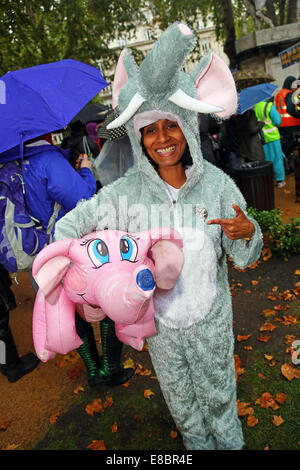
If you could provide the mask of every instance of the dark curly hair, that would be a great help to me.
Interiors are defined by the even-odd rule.
[[[184,168],[186,168],[193,165],[193,161],[191,156],[190,151],[188,144],[186,142],[186,146],[181,158],[177,163],[177,164],[181,163],[182,164]],[[140,131],[142,137],[141,138],[141,144],[143,152],[148,159],[150,163],[158,173],[158,165],[148,154],[144,145],[143,132],[143,127]]]

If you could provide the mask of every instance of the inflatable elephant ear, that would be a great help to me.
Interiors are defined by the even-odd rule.
[[[225,63],[215,53],[210,53],[203,57],[190,74],[183,72],[182,68],[189,54],[195,46],[197,38],[189,27],[183,23],[175,22],[161,35],[143,61],[139,69],[127,48],[121,54],[117,66],[113,86],[113,106],[119,108],[120,116],[108,125],[108,130],[127,123],[141,107],[148,109],[159,109],[160,103],[164,103],[164,108],[166,112],[169,103],[175,114],[180,114],[180,109],[194,111],[198,113],[209,113],[224,118],[234,113],[237,107],[237,94],[233,76]],[[176,105],[179,109],[174,108],[172,104]]]

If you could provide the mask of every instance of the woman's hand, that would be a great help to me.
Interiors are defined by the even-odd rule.
[[[89,159],[87,154],[83,154],[80,166],[80,168],[87,168],[91,170],[92,164],[92,163]]]
[[[233,240],[242,239],[240,238],[249,239],[252,237],[255,228],[253,223],[249,220],[239,206],[234,204],[232,205],[237,215],[233,218],[228,219],[220,218],[216,219],[212,219],[206,222],[208,225],[217,224],[221,225],[222,230],[229,239]]]

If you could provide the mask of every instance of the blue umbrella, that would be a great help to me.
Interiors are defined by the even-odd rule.
[[[21,150],[21,158],[23,153],[23,142],[50,132],[64,128],[79,111],[99,92],[108,85],[97,68],[71,59],[36,66],[7,73],[0,78],[0,153],[19,145]]]
[[[271,97],[276,89],[279,88],[275,85],[270,83],[263,83],[258,85],[252,86],[244,89],[239,93],[239,97],[238,114],[242,114],[253,107],[256,104]]]

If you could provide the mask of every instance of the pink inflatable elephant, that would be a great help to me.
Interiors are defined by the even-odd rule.
[[[33,276],[40,287],[35,302],[33,314],[33,338],[37,356],[44,362],[54,357],[56,353],[66,354],[83,344],[75,329],[75,309],[87,322],[96,322],[108,315],[115,323],[117,336],[123,342],[138,350],[142,349],[146,338],[156,333],[154,321],[153,294],[156,286],[162,289],[171,289],[175,284],[183,266],[182,240],[179,234],[172,229],[158,229],[132,234],[119,231],[106,230],[93,232],[80,239],[67,239],[55,242],[44,248],[35,259],[33,266]]]

